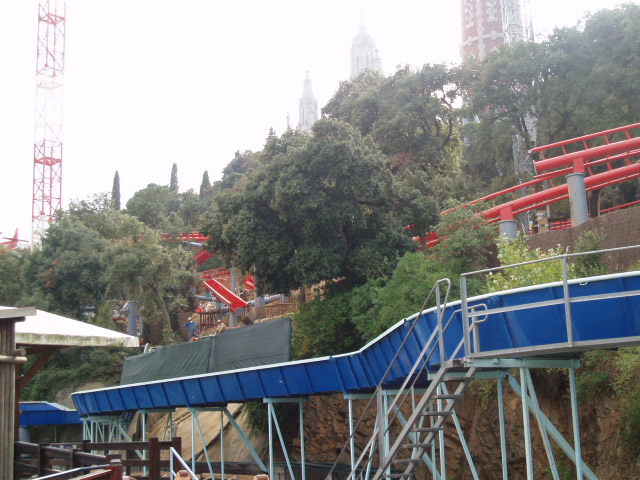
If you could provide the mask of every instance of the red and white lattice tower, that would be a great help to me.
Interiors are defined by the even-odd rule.
[[[62,139],[63,83],[65,47],[65,20],[66,6],[64,0],[41,0],[38,9],[38,31],[37,50],[35,134],[32,209],[32,243],[38,245],[48,225],[52,220],[56,211],[61,209],[62,165],[63,144]]]

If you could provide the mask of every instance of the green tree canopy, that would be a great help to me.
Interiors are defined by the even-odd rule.
[[[288,131],[281,137],[270,138],[256,166],[234,183],[232,191],[224,190],[216,197],[216,210],[203,230],[210,235],[209,248],[223,254],[236,265],[245,270],[254,269],[259,292],[282,292],[327,280],[344,279],[355,284],[364,283],[368,278],[390,273],[400,255],[410,244],[393,209],[394,189],[391,175],[382,156],[364,142],[357,131],[341,121],[325,119],[315,123],[311,137]]]

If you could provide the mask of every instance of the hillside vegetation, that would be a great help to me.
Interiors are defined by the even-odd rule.
[[[524,149],[632,123],[640,120],[640,34],[640,6],[627,4],[589,16],[578,26],[556,30],[545,42],[505,45],[478,64],[403,66],[386,78],[367,71],[352,81],[341,82],[310,135],[288,129],[280,135],[270,130],[260,151],[238,151],[223,171],[222,178],[212,184],[206,171],[199,191],[179,192],[177,164],[172,169],[167,186],[152,184],[139,191],[121,208],[118,173],[112,191],[74,202],[49,227],[40,247],[0,254],[0,305],[31,306],[113,328],[109,313],[129,299],[144,307],[145,322],[159,325],[168,340],[179,328],[178,313],[195,308],[192,290],[199,278],[191,254],[177,242],[167,242],[158,234],[197,230],[209,237],[207,248],[217,254],[199,269],[231,265],[256,277],[256,294],[279,294],[321,285],[317,298],[302,305],[294,320],[293,353],[296,358],[342,353],[357,348],[421,306],[435,280],[448,276],[453,282],[453,296],[457,295],[459,273],[536,257],[542,252],[530,252],[521,240],[495,247],[496,229],[475,217],[473,208],[458,208],[441,217],[439,212],[519,182],[513,167],[513,138],[519,134]],[[587,355],[580,379],[584,405],[603,396],[620,398],[626,421],[621,425],[625,449],[640,447],[640,394],[637,349]],[[97,378],[114,383],[123,352],[73,351],[58,353],[28,390],[29,399],[48,399],[60,384]],[[634,180],[596,192],[603,208],[640,199],[640,181]],[[471,294],[531,283],[533,272],[476,279],[469,287]],[[443,241],[437,247],[422,253],[411,238],[435,231]],[[605,273],[602,263],[589,261],[573,265],[573,275]],[[535,282],[551,279],[558,271],[535,271]],[[553,205],[553,215],[567,215],[567,204]],[[597,244],[597,236],[583,239],[584,247]],[[537,124],[537,138],[532,138],[531,119]]]

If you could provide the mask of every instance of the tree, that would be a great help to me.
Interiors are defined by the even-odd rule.
[[[0,245],[0,305],[7,306],[15,306],[19,301],[23,294],[24,282],[22,271],[27,253],[19,251],[6,251]]]
[[[237,178],[232,187],[216,196],[215,211],[203,227],[203,231],[210,234],[208,248],[224,255],[228,260],[243,270],[254,270],[259,292],[286,292],[304,285],[312,285],[323,281],[341,279],[353,285],[362,284],[369,278],[389,274],[410,243],[395,212],[392,200],[396,196],[391,175],[382,156],[364,142],[358,132],[344,122],[324,118],[314,124],[312,138],[291,131],[268,141],[256,167]]]
[[[112,242],[105,250],[102,259],[104,267],[102,277],[103,282],[107,284],[107,294],[112,298],[126,298],[144,306],[145,317],[152,319],[160,319],[166,329],[178,329],[177,314],[180,309],[188,306],[190,302],[190,290],[195,284],[198,274],[181,267],[190,263],[190,254],[179,246],[173,246],[161,241],[155,233],[147,228],[142,235],[143,240],[130,241],[124,240]]]
[[[337,92],[323,109],[325,115],[348,122],[374,143],[387,158],[392,171],[401,170],[413,165],[433,176],[445,166],[446,151],[451,141],[455,140],[455,114],[452,103],[458,94],[454,84],[454,72],[443,65],[426,65],[416,72],[408,67],[398,69],[394,75],[384,78],[372,73],[363,74],[351,82],[342,82]]]
[[[178,192],[178,181],[177,168],[177,164],[173,162],[171,173],[170,183],[169,186],[169,190],[173,192]]]
[[[171,213],[177,213],[180,207],[180,198],[177,192],[166,186],[159,186],[155,184],[149,184],[147,187],[135,193],[131,199],[127,202],[127,213],[134,216],[142,222],[153,229],[166,231],[174,229],[182,229],[183,225],[177,216],[172,216]]]
[[[199,191],[199,194],[201,198],[205,197],[210,193],[211,189],[211,183],[209,179],[209,176],[208,171],[204,171],[201,184]]]
[[[50,225],[42,242],[42,250],[31,258],[31,273],[29,283],[47,293],[53,302],[51,306],[55,311],[80,319],[86,306],[95,306],[102,303],[106,286],[101,277],[102,266],[101,253],[107,246],[109,242],[98,233],[85,225],[81,219],[69,215],[65,215],[56,222]]]
[[[112,206],[114,210],[119,211],[121,208],[120,182],[119,174],[116,170],[114,177],[112,191],[111,196],[111,200]]]

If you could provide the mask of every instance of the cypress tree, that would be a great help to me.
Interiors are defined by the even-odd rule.
[[[199,194],[201,198],[207,195],[211,189],[211,184],[209,178],[208,171],[204,171],[200,188],[199,193]]]
[[[177,164],[173,162],[171,173],[170,185],[169,186],[170,191],[174,191],[177,192],[178,190],[178,181],[177,168]]]
[[[119,175],[118,171],[116,171],[114,176],[111,197],[112,203],[112,207],[116,210],[121,210],[120,182]]]

